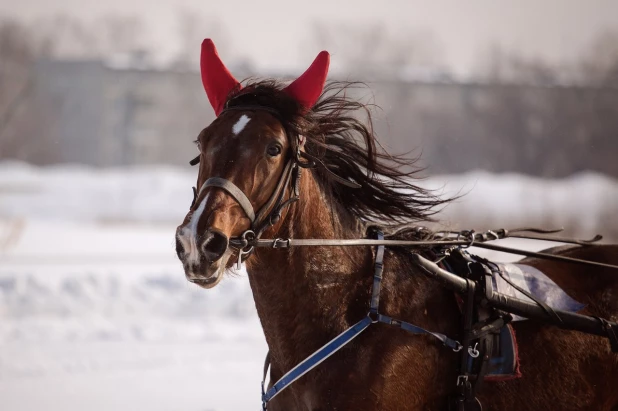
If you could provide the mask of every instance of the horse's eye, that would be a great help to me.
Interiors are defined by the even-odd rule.
[[[282,149],[280,145],[278,144],[271,144],[267,149],[267,154],[272,157],[274,157],[278,156],[281,152]]]

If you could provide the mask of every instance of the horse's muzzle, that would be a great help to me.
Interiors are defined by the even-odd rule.
[[[202,236],[191,237],[191,232],[185,228],[179,227],[176,237],[176,252],[183,265],[186,277],[189,281],[205,288],[209,288],[213,287],[220,281],[230,255],[228,251],[229,239],[223,232],[215,229],[206,231]]]

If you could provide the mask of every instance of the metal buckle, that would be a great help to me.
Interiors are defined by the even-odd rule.
[[[278,245],[280,242],[285,244],[286,240],[282,238],[276,238],[273,240],[272,247],[274,249],[281,248]]]
[[[475,358],[479,357],[480,353],[477,348],[478,344],[477,342],[474,347],[468,347],[468,355],[469,353],[470,357]]]
[[[488,237],[490,236],[494,237],[493,240],[497,240],[501,238],[498,235],[498,234],[491,230],[487,230],[486,233],[486,234]],[[491,238],[490,241],[492,240]]]
[[[239,271],[241,268],[243,255],[246,255],[252,253],[254,249],[254,245],[249,244],[250,241],[254,241],[256,238],[255,232],[249,229],[249,230],[244,231],[240,238],[245,246],[239,247],[238,258],[236,267]]]
[[[461,386],[465,385],[468,381],[468,376],[466,375],[459,375],[457,378],[457,386]]]
[[[373,325],[379,321],[379,314],[376,309],[376,311],[371,310],[367,315],[371,320]]]

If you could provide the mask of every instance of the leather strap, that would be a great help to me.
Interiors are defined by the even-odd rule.
[[[243,191],[230,181],[222,178],[216,177],[211,177],[204,183],[203,187],[216,187],[221,188],[228,192],[238,203],[243,209],[245,213],[248,217],[252,224],[255,220],[255,213],[252,204]]]
[[[269,215],[282,201],[285,189],[289,183],[293,167],[293,161],[288,160],[282,173],[279,179],[278,184],[268,201],[260,209],[254,222],[258,225],[269,224],[266,219]],[[256,232],[261,235],[260,231],[264,231],[262,227],[254,227]]]
[[[321,363],[346,345],[360,334],[372,324],[371,318],[367,316],[331,340],[289,371],[276,382],[266,391],[262,393],[262,409],[267,410],[267,404],[282,391],[298,379]],[[265,381],[262,381],[262,387],[265,387]]]
[[[374,278],[372,290],[372,295],[370,303],[370,312],[378,316],[379,300],[381,288],[382,275],[383,271],[383,266],[384,252],[385,248],[384,245],[378,245],[376,252],[374,274]],[[377,234],[377,240],[384,240],[384,235],[380,230]]]
[[[363,239],[294,239],[290,238],[258,239],[250,244],[256,247],[285,248],[304,246],[375,246],[382,245],[396,247],[451,246],[465,246],[470,244],[470,240],[460,240],[447,238],[442,239],[417,241],[418,240],[385,240]],[[507,253],[553,260],[586,265],[594,267],[600,267],[614,269],[618,269],[618,265],[614,265],[610,264],[539,252],[534,252],[500,246],[478,241],[474,243],[474,247],[484,248]]]

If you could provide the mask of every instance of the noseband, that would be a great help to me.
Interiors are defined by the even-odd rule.
[[[252,223],[255,221],[255,215],[252,204],[243,191],[238,188],[235,184],[228,180],[222,178],[216,177],[212,177],[207,180],[204,184],[203,188],[210,187],[218,187],[223,189],[236,200],[243,209],[246,215],[248,216]]]
[[[333,180],[352,188],[361,188],[358,184],[345,179],[333,173],[317,158],[301,150],[301,137],[297,133],[294,137],[286,128],[286,136],[290,144],[290,151],[286,164],[276,187],[269,199],[259,210],[256,215],[254,208],[246,194],[231,181],[220,177],[208,178],[200,190],[207,187],[216,187],[225,190],[241,207],[251,222],[250,228],[237,237],[231,238],[229,243],[231,247],[238,249],[238,266],[252,254],[254,247],[250,244],[261,237],[265,230],[274,225],[280,220],[283,209],[300,199],[300,180],[302,168],[315,168],[319,165]],[[272,114],[283,124],[280,114],[271,108],[262,106],[235,106],[224,109],[221,114],[227,111],[252,110],[259,110],[266,111]],[[290,197],[284,201],[286,187],[292,182]],[[197,190],[193,187],[194,197],[191,207],[193,207],[197,199]],[[199,163],[200,156],[190,161],[191,166]],[[302,156],[308,160],[301,160]]]

